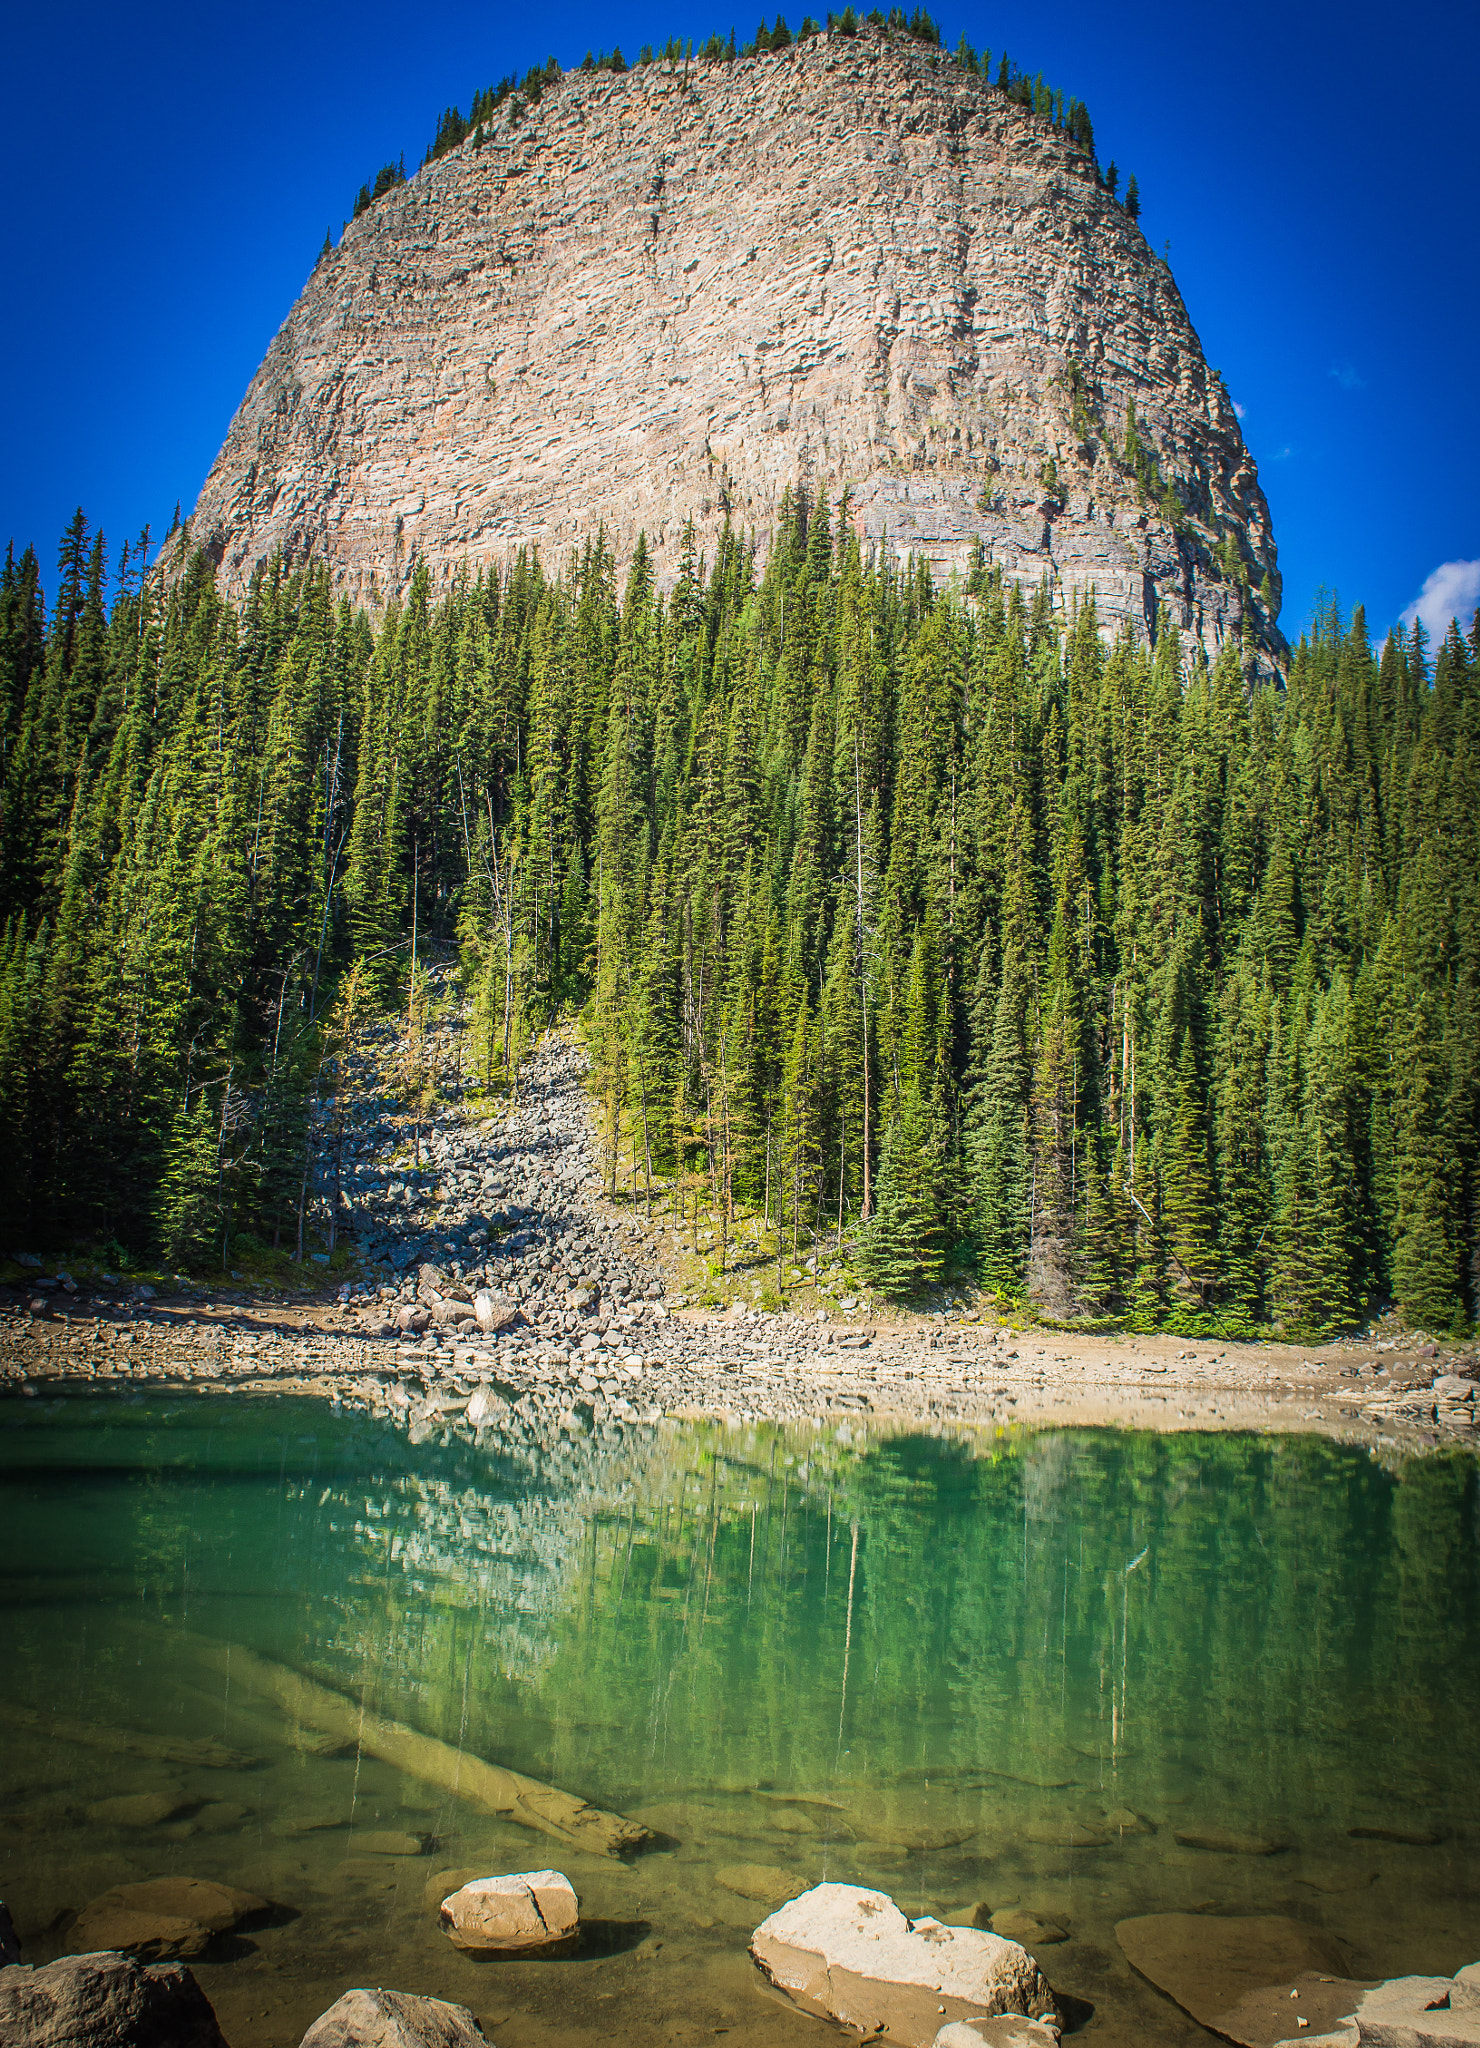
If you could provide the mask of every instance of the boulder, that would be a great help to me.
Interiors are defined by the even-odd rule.
[[[481,2024],[467,2008],[438,1999],[382,1989],[356,1988],[347,1992],[307,2029],[299,2048],[486,2048]]]
[[[1354,2009],[1352,2040],[1363,2048],[1480,2048],[1480,1966],[1471,1965],[1454,1979],[1417,1976],[1389,1980],[1364,1992]]]
[[[580,1940],[579,1901],[567,1878],[554,1870],[490,1876],[473,1880],[441,1901],[440,1920],[453,1944],[471,1954],[516,1956],[563,1954],[575,1949]]]
[[[1363,1987],[1347,1978],[1347,1959],[1338,1942],[1321,1930],[1282,1916],[1223,1917],[1211,1914],[1169,1913],[1128,1918],[1116,1924],[1117,1939],[1131,1966],[1202,2025],[1248,2048],[1265,2048],[1291,2031],[1291,2007],[1315,2026],[1329,2026],[1350,2010]]]
[[[18,1964],[0,1969],[0,2039],[7,2048],[227,2048],[212,2008],[190,1971],[177,1965],[149,1966],[121,1953],[103,1953],[66,1957],[37,1969]]]
[[[81,1911],[68,1933],[68,1947],[72,1955],[113,1949],[147,1962],[195,1958],[205,1953],[215,1936],[231,1931],[247,1919],[267,1909],[268,1901],[254,1894],[217,1883],[187,1878],[170,1878],[118,1886],[94,1898]]]
[[[932,2048],[1059,2048],[1061,2034],[1058,2026],[1047,2021],[1031,2020],[1016,2015],[948,2022],[936,2035]]]
[[[1033,1958],[1018,1944],[984,1930],[947,1927],[930,1917],[912,1923],[885,1893],[845,1884],[824,1882],[772,1914],[753,1935],[750,1953],[770,1980],[806,2012],[838,2021],[867,2035],[884,2032],[897,2048],[931,2048],[944,2022],[1014,2014],[1030,2020],[1053,2013],[1053,1994]]]
[[[518,1318],[518,1312],[509,1304],[497,1301],[489,1290],[481,1288],[473,1298],[473,1308],[479,1328],[485,1333],[496,1333],[512,1325]]]

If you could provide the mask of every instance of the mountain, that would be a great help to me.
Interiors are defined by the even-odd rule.
[[[554,564],[602,525],[620,560],[645,531],[661,575],[672,578],[690,515],[710,559],[726,517],[769,543],[788,487],[847,500],[859,536],[948,574],[985,560],[1066,600],[1094,584],[1102,626],[1153,632],[1159,608],[1212,655],[1227,634],[1241,634],[1266,674],[1282,663],[1276,560],[1268,509],[1226,390],[1207,363],[1171,274],[1072,133],[940,50],[881,30],[818,35],[774,55],[563,74],[532,105],[512,94],[466,140],[366,207],[325,252],[254,377],[201,494],[190,529],[237,597],[265,557],[321,558],[342,594],[372,603],[403,587],[419,555],[441,588],[459,571],[504,564],[528,546]]]

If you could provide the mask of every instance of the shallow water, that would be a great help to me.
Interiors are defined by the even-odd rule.
[[[558,1463],[466,1443],[420,1444],[316,1403],[220,1398],[7,1403],[0,1413],[0,1881],[34,1961],[67,1949],[68,1914],[111,1884],[167,1874],[221,1878],[270,1897],[297,1916],[230,1941],[197,1968],[235,2048],[294,2048],[308,2022],[351,1983],[389,1984],[470,2004],[497,2044],[733,2041],[785,2048],[823,2035],[761,1992],[745,1956],[760,1865],[784,1891],[829,1877],[880,1885],[911,1913],[1020,1906],[1061,1924],[1070,1938],[1037,1951],[1053,1986],[1081,2002],[1084,2041],[1170,2043],[1208,2038],[1126,1968],[1113,1933],[1123,1914],[1194,1907],[1295,1914],[1344,1940],[1357,1975],[1452,1969],[1480,1954],[1480,1485],[1469,1455],[1434,1456],[1393,1473],[1326,1439],[1062,1431],[961,1438],[688,1425]],[[665,1845],[629,1865],[568,1851],[300,1725],[222,1674],[220,1645],[244,1645],[426,1732],[649,1823]],[[539,1868],[566,1868],[595,1933],[569,1961],[477,1963],[452,1950],[436,1923],[442,1870]],[[226,1743],[252,1760],[214,1768],[109,1749],[121,1731]],[[88,1816],[97,1801],[155,1791],[173,1817],[129,1828]],[[1287,1846],[1257,1857],[1183,1846],[1174,1837],[1217,1827]],[[424,1839],[420,1856],[371,1853],[365,1838],[392,1829]],[[1354,1826],[1440,1836],[1431,1846],[1352,1836]]]

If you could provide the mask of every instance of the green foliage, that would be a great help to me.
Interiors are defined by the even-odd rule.
[[[406,177],[403,158],[396,163],[383,165],[372,184],[362,185],[353,204],[352,217],[358,219],[372,205],[398,186],[405,183]]]
[[[582,1008],[610,1185],[646,1200],[666,1179],[709,1205],[722,1275],[739,1205],[767,1210],[779,1253],[856,1233],[860,1266],[882,1290],[915,1292],[964,1237],[988,1286],[1058,1316],[1325,1332],[1393,1296],[1412,1319],[1447,1328],[1474,1315],[1480,1199],[1480,643],[1454,629],[1432,665],[1417,638],[1370,649],[1364,621],[1327,613],[1295,651],[1287,687],[1250,690],[1234,640],[1210,667],[1163,617],[1154,649],[1101,637],[1092,602],[1065,618],[981,560],[964,597],[862,549],[847,510],[790,496],[765,563],[730,529],[706,563],[690,528],[666,590],[644,545],[625,579],[599,536],[554,575],[528,556],[438,597],[417,563],[376,626],[333,601],[322,570],[262,569],[239,610],[223,603],[203,555],[168,586],[139,576],[148,538],[123,554],[110,608],[106,556],[79,513],[63,537],[49,612],[35,555],[9,553],[0,576],[0,1127],[10,1168],[1,1198],[12,1241],[114,1237],[138,1256],[223,1257],[234,1232],[296,1245],[299,1226],[332,1227],[333,1086],[375,1008],[403,1008],[411,955],[461,956],[483,1085],[510,1086],[530,1033],[565,1004]]]

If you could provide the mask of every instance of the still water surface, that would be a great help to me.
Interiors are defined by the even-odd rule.
[[[1290,1913],[1345,1940],[1357,1974],[1453,1969],[1480,1953],[1480,1491],[1473,1457],[1435,1456],[1393,1472],[1325,1439],[1055,1431],[969,1439],[688,1425],[562,1460],[453,1441],[412,1446],[391,1429],[308,1402],[216,1398],[7,1404],[0,1414],[0,1880],[34,1961],[66,1949],[67,1915],[110,1884],[169,1874],[226,1879],[294,1911],[196,1966],[235,2048],[294,2048],[307,2022],[352,1983],[388,1984],[468,2003],[501,2048],[713,2040],[787,2048],[825,2035],[760,1994],[744,1953],[767,1884],[794,1891],[825,1877],[880,1885],[910,1913],[1027,1909],[1068,1935],[1037,1952],[1052,1983],[1094,2009],[1080,2038],[1114,2044],[1208,2039],[1123,1965],[1113,1926],[1126,1913],[1191,1908]],[[423,1731],[649,1823],[664,1845],[630,1865],[570,1852],[302,1726],[222,1675],[220,1645],[243,1645]],[[586,1953],[559,1963],[477,1963],[451,1950],[436,1921],[443,1871],[537,1868],[565,1867],[596,1930]],[[103,1746],[118,1731],[227,1743],[252,1761],[215,1768]],[[128,1828],[89,1817],[91,1804],[151,1792],[171,1817]],[[1218,1828],[1278,1847],[1268,1856],[1184,1846],[1175,1838]],[[366,1844],[391,1832],[416,1837],[421,1855],[383,1855]]]

